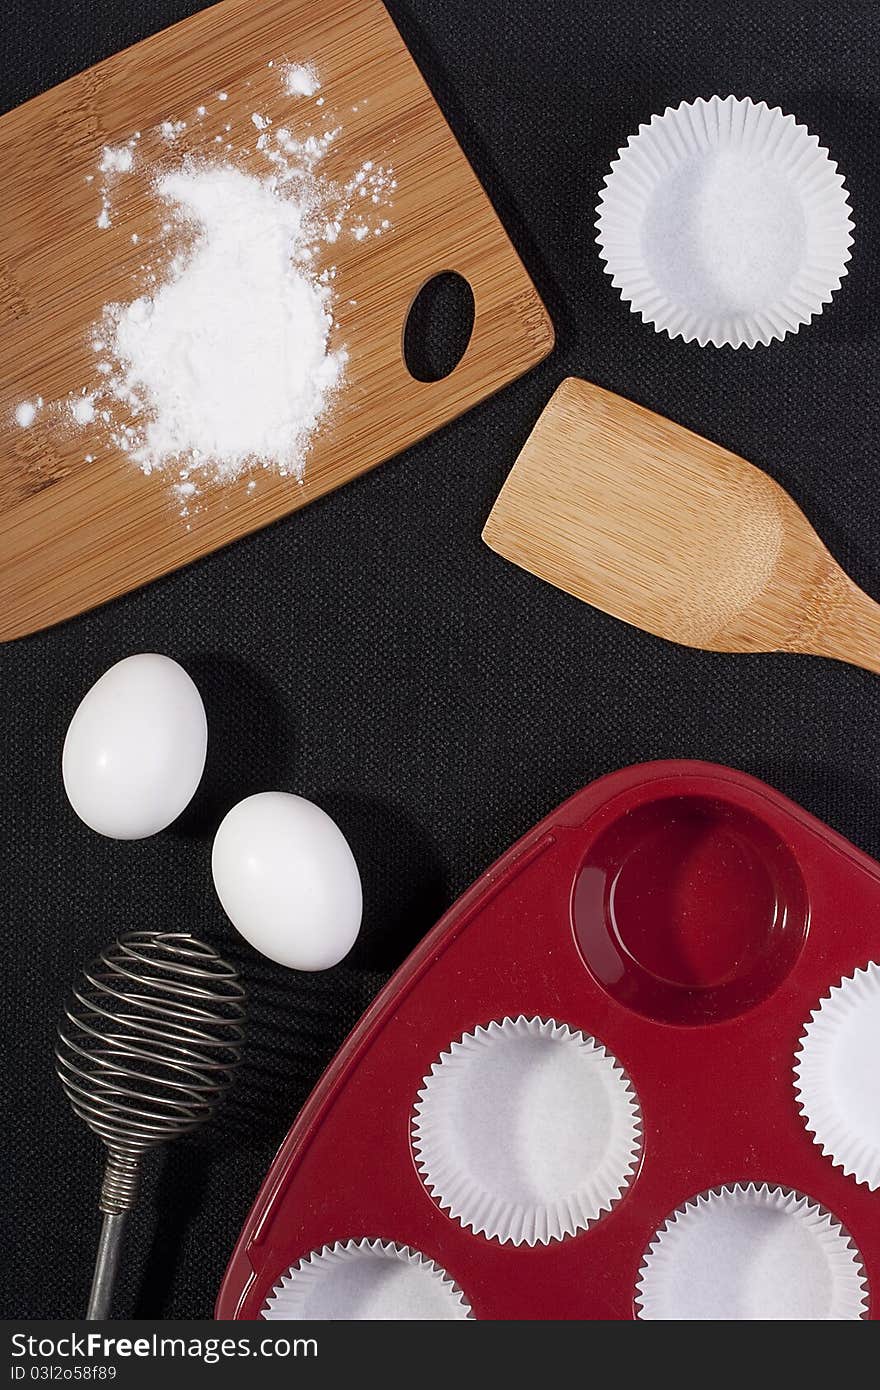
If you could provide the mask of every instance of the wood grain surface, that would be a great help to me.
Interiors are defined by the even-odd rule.
[[[656,635],[689,646],[724,652],[793,651],[830,656],[880,673],[880,609],[839,567],[794,501],[773,479],[737,455],[646,409],[588,383],[570,377],[557,389],[523,448],[489,516],[483,535],[490,547],[513,562],[605,612]]]
[[[12,638],[50,625],[174,569],[276,519],[364,472],[446,422],[537,363],[553,347],[553,328],[531,281],[384,8],[375,0],[227,0],[94,67],[0,119],[0,176],[6,199],[0,241],[0,638]],[[28,430],[15,425],[14,410],[22,399],[60,400],[95,378],[88,331],[108,301],[133,299],[139,266],[164,214],[143,181],[126,189],[109,230],[95,229],[100,200],[87,175],[95,173],[103,144],[117,145],[141,130],[140,159],[168,162],[207,146],[226,121],[239,131],[256,109],[302,133],[270,59],[314,63],[328,114],[338,113],[341,131],[324,164],[329,179],[345,179],[367,158],[392,165],[396,182],[388,232],[359,242],[351,236],[324,250],[336,269],[334,346],[344,342],[349,356],[345,389],[313,444],[302,484],[264,472],[253,496],[242,481],[213,489],[186,529],[163,474],[147,475],[95,431],[59,429],[45,410]],[[414,381],[403,361],[402,334],[411,303],[426,281],[448,269],[465,276],[475,295],[475,321],[471,341],[458,367],[441,382]],[[171,151],[154,128],[168,118],[191,120]],[[202,102],[210,111],[201,123],[190,119]]]

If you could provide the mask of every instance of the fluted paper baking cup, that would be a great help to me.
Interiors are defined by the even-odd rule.
[[[640,1112],[632,1085],[618,1062],[594,1039],[553,1020],[522,1016],[480,1026],[449,1046],[424,1079],[413,1113],[413,1145],[417,1166],[429,1192],[442,1208],[472,1232],[517,1245],[545,1244],[584,1230],[610,1209],[633,1178],[640,1149]]]
[[[464,1320],[474,1317],[461,1289],[438,1264],[406,1245],[367,1238],[326,1245],[291,1267],[274,1288],[259,1316],[267,1320]]]
[[[809,1197],[781,1186],[749,1183],[720,1187],[698,1195],[673,1213],[654,1237],[644,1256],[636,1292],[638,1317],[651,1320],[843,1320],[863,1318],[867,1310],[867,1287],[861,1256],[837,1219]]]
[[[880,1063],[880,966],[873,961],[833,988],[812,1013],[797,1051],[794,1070],[796,1099],[808,1129],[825,1155],[846,1174],[874,1191],[880,1188],[880,1085],[877,1080]]]
[[[653,117],[619,150],[600,194],[597,226],[601,260],[624,301],[658,331],[699,343],[751,347],[785,337],[822,311],[846,273],[853,224],[843,177],[816,136],[779,109],[745,99],[713,97],[679,105]]]

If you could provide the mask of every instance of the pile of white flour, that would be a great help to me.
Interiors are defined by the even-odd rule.
[[[118,226],[117,198],[125,178],[146,178],[162,212],[159,242],[135,231],[129,240],[146,253],[132,299],[107,304],[89,339],[95,355],[95,377],[63,401],[44,404],[42,397],[20,403],[14,415],[18,426],[29,429],[44,408],[58,427],[86,432],[90,463],[102,446],[123,450],[144,473],[163,470],[185,517],[198,510],[204,487],[250,474],[249,491],[261,467],[301,480],[311,440],[343,382],[347,356],[335,330],[333,299],[335,268],[327,263],[327,248],[348,235],[358,242],[389,229],[387,207],[396,184],[391,170],[368,160],[341,185],[323,178],[320,165],[341,131],[325,115],[318,76],[310,65],[278,64],[285,125],[261,111],[252,112],[239,139],[227,117],[228,92],[217,93],[214,111],[202,103],[191,120],[167,119],[151,135],[162,157],[148,161],[140,131],[119,148],[105,148],[92,177],[100,202],[96,235]],[[293,105],[313,108],[301,134],[295,133]]]
[[[182,460],[185,473],[213,468],[223,476],[234,476],[253,460],[272,460],[282,474],[300,473],[310,438],[341,378],[345,350],[328,350],[332,321],[328,286],[317,279],[301,256],[304,225],[313,210],[303,195],[280,197],[277,186],[230,166],[192,163],[160,178],[156,193],[169,204],[169,216],[192,224],[197,231],[191,248],[173,259],[166,279],[151,296],[142,296],[125,305],[107,306],[100,339],[111,373],[107,384],[115,397],[129,407],[137,424],[120,427],[116,441],[146,471]]]

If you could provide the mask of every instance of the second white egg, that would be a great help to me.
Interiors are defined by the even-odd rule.
[[[212,856],[212,870],[217,894],[232,923],[253,947],[281,965],[305,971],[319,971],[334,965],[348,953],[358,934],[362,915],[362,887],[354,856],[341,830],[321,808],[300,796],[279,792],[263,792],[244,799],[227,814],[216,834]]]
[[[351,950],[359,931],[363,900],[355,857],[336,822],[307,798],[282,791],[263,791],[240,802],[227,814],[215,836],[211,867],[218,896],[230,920],[252,946],[272,960],[296,970],[327,970]]]

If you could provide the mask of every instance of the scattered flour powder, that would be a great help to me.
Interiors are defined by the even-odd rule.
[[[117,148],[105,146],[102,153],[99,168],[102,173],[125,173],[131,170],[134,160],[132,146],[124,146]]]
[[[285,88],[288,95],[299,95],[307,97],[313,96],[321,87],[315,69],[310,65],[288,63],[283,68]]]
[[[282,125],[260,110],[245,118],[249,144],[235,145],[230,122],[221,123],[222,137],[210,130],[197,146],[183,135],[212,122],[208,106],[196,107],[198,122],[169,118],[151,132],[160,155],[145,161],[138,131],[124,146],[103,148],[97,168],[100,209],[96,221],[103,234],[112,226],[117,191],[123,178],[145,179],[163,210],[159,238],[126,229],[125,241],[147,252],[133,298],[106,306],[89,339],[95,358],[95,378],[48,408],[61,427],[87,430],[90,449],[101,439],[127,454],[144,473],[164,472],[183,517],[197,511],[204,486],[230,481],[262,467],[301,480],[312,435],[330,407],[345,375],[346,349],[334,341],[333,288],[336,271],[318,252],[347,234],[357,242],[391,227],[386,214],[396,183],[391,169],[369,160],[340,184],[323,177],[320,165],[341,131],[322,110],[313,111],[301,136],[293,125],[298,109],[321,88],[312,66],[284,63],[277,70],[287,104]],[[17,406],[15,423],[29,429],[44,405],[41,396]]]
[[[95,410],[93,397],[84,391],[78,396],[72,397],[69,402],[69,410],[74,422],[78,425],[90,424],[95,418]]]
[[[228,165],[188,163],[159,179],[156,188],[176,219],[192,225],[196,234],[190,249],[175,256],[166,279],[154,294],[106,309],[102,337],[116,366],[110,389],[145,424],[124,429],[116,440],[146,472],[181,458],[197,470],[204,467],[226,477],[236,475],[254,460],[272,460],[282,474],[300,473],[309,439],[340,379],[345,353],[327,348],[332,322],[328,287],[313,276],[301,258],[303,233],[313,210],[308,192],[282,197],[273,178],[260,179]]]
[[[24,428],[29,428],[34,422],[42,406],[42,401],[40,397],[35,401],[23,401],[18,404],[15,410],[14,415],[15,420],[19,427]]]

